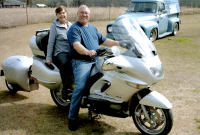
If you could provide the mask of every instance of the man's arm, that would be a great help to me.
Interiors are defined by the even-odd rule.
[[[106,38],[106,39],[102,44],[109,47],[116,46],[120,45],[119,44],[119,42],[117,41],[112,40],[108,38]]]
[[[97,55],[96,51],[92,50],[89,50],[85,48],[82,44],[78,42],[74,42],[73,45],[73,47],[79,54],[91,56],[89,57],[91,58]]]

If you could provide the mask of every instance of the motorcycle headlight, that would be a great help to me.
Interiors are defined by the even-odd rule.
[[[162,64],[160,65],[155,67],[151,67],[150,69],[153,75],[155,75],[157,77],[162,77],[164,74],[164,72]]]
[[[112,30],[112,26],[111,26],[109,27],[108,28],[108,32],[110,32],[111,34]]]

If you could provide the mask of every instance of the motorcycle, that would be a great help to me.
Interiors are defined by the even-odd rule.
[[[160,135],[167,134],[171,131],[173,124],[172,105],[164,96],[157,92],[150,90],[150,87],[163,79],[164,75],[163,67],[153,44],[146,36],[134,18],[123,18],[119,20],[116,20],[112,27],[113,36],[121,45],[117,47],[107,48],[100,48],[97,52],[98,56],[101,56],[98,62],[94,64],[91,70],[91,74],[86,86],[82,100],[81,105],[82,108],[88,108],[88,114],[91,119],[94,119],[102,114],[105,115],[122,118],[132,117],[134,123],[140,132],[150,135]],[[14,93],[20,90],[27,91],[31,91],[39,89],[39,83],[49,89],[53,100],[58,107],[65,108],[69,107],[70,103],[70,99],[74,88],[73,76],[71,76],[71,87],[68,91],[68,100],[62,100],[62,90],[63,86],[61,80],[59,70],[54,63],[48,66],[45,62],[46,50],[48,42],[49,29],[37,30],[36,33],[30,40],[30,47],[34,56],[33,57],[21,56],[12,56],[7,58],[2,65],[3,70],[1,70],[0,75],[5,77],[5,82],[9,90]]]

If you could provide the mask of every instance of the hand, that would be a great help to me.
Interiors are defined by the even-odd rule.
[[[119,41],[119,45],[124,48],[130,49],[132,47],[131,42],[130,40],[121,40],[123,41]]]
[[[51,64],[52,60],[46,60],[46,62],[49,66]]]
[[[97,52],[93,50],[88,50],[87,54],[85,54],[91,57],[89,58],[92,58],[97,55]]]

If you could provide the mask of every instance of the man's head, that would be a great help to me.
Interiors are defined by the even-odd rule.
[[[78,9],[77,15],[78,17],[78,22],[83,25],[86,26],[88,25],[88,23],[90,16],[90,8],[89,10],[88,6],[84,5],[81,5]]]

